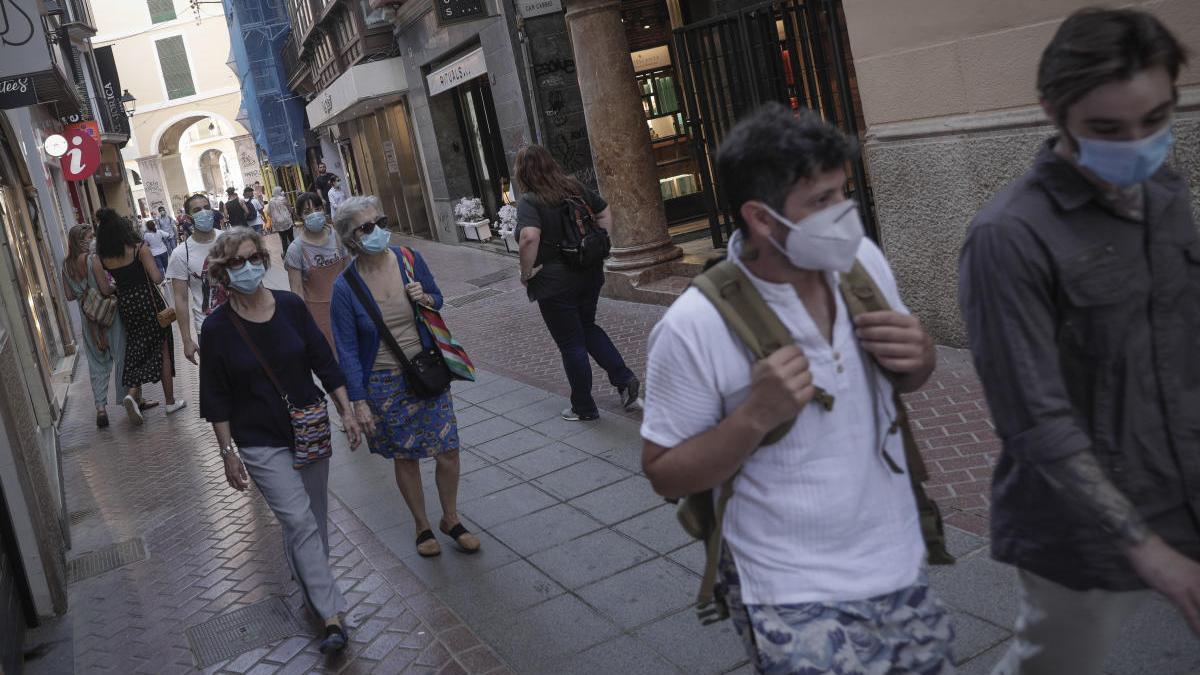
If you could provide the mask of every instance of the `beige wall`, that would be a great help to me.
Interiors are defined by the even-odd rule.
[[[1037,60],[1062,18],[1081,7],[1108,3],[1075,0],[843,0],[864,114],[868,125],[992,111],[1028,106],[1038,103],[1035,87]],[[1145,0],[1124,5],[1141,7],[1159,15],[1190,49],[1194,59],[1200,60],[1200,0]],[[1180,78],[1183,85],[1200,85],[1200,68],[1195,65]]]

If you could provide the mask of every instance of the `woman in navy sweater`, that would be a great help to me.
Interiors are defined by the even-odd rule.
[[[438,528],[467,552],[478,551],[481,542],[461,524],[457,512],[457,496],[460,470],[458,429],[449,391],[431,400],[414,395],[406,381],[400,360],[382,340],[371,313],[377,312],[408,359],[435,345],[431,334],[417,313],[417,304],[436,309],[442,306],[442,295],[421,255],[411,250],[413,278],[406,273],[402,249],[390,246],[390,234],[377,197],[353,197],[344,201],[335,214],[335,229],[345,246],[358,257],[335,281],[330,312],[340,363],[346,374],[348,394],[372,452],[393,460],[397,485],[415,520],[417,552],[423,556],[437,556],[441,550],[428,521],[418,460],[433,456],[437,462],[435,476],[443,514]],[[363,306],[350,284],[352,278],[364,287],[372,309]]]
[[[338,407],[352,450],[360,443],[359,426],[351,413],[344,377],[327,342],[303,302],[292,292],[268,290],[261,282],[271,260],[261,236],[247,227],[235,227],[219,238],[209,253],[209,275],[229,289],[228,301],[206,318],[201,334],[200,414],[214,426],[228,483],[239,491],[247,489],[250,476],[282,525],[287,558],[310,608],[327,625],[321,652],[340,651],[347,643],[340,616],[347,604],[336,585],[328,559],[327,497],[328,461],[316,461],[299,469],[293,468],[294,435],[288,407],[260,360],[260,353],[291,404],[303,408],[324,399],[325,393],[312,381],[315,373]]]

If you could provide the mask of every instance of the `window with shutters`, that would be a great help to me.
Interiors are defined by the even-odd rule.
[[[174,5],[174,0],[147,0],[151,21],[156,24],[176,19],[177,17]]]
[[[196,92],[182,36],[173,36],[155,42],[163,78],[167,91],[168,99],[174,99],[194,95]]]

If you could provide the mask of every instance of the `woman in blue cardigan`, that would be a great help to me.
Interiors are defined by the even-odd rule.
[[[416,312],[418,304],[439,310],[443,297],[421,255],[413,250],[413,279],[404,270],[402,249],[390,246],[390,233],[377,197],[351,197],[342,203],[334,215],[334,226],[346,248],[357,257],[334,283],[331,306],[333,332],[340,363],[347,379],[347,390],[359,423],[367,432],[370,451],[394,461],[395,476],[400,491],[415,520],[417,552],[423,556],[437,556],[441,550],[428,521],[418,460],[432,456],[437,461],[435,475],[442,511],[439,529],[467,553],[479,550],[481,542],[462,525],[457,514],[457,496],[460,472],[458,429],[449,391],[431,400],[415,395],[407,384],[399,358],[382,338],[372,315],[377,312],[408,360],[434,345],[433,337]],[[354,291],[354,280],[366,291],[370,312]]]

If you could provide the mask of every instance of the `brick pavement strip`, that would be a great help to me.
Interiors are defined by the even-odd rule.
[[[186,628],[273,595],[283,595],[297,616],[305,617],[298,587],[291,580],[276,519],[255,489],[239,494],[227,486],[210,427],[198,418],[196,368],[181,362],[176,386],[192,403],[182,411],[167,418],[158,410],[148,413],[145,427],[132,427],[118,411],[107,431],[95,429],[85,364],[76,374],[61,427],[67,498],[71,507],[86,505],[96,511],[73,527],[74,546],[70,558],[134,535],[145,539],[149,559],[70,585],[69,615],[76,672],[155,673],[193,672],[196,666],[185,635]],[[347,507],[331,496],[330,530],[331,560],[337,581],[351,603],[346,617],[352,643],[343,655],[327,660],[317,652],[317,626],[310,620],[302,620],[312,634],[283,639],[208,668],[206,672],[355,673],[368,671],[418,673],[509,672],[498,656],[416,578]],[[151,385],[146,395],[159,399],[162,391]]]

